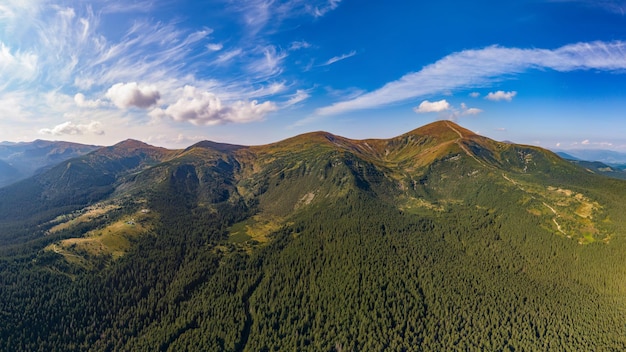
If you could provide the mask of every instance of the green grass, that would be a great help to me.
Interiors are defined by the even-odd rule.
[[[86,233],[81,237],[77,237],[65,239],[47,246],[45,250],[54,252],[63,255],[68,263],[74,264],[88,269],[91,268],[91,258],[106,256],[116,259],[124,255],[131,247],[131,238],[139,236],[146,233],[151,227],[155,215],[151,213],[136,212],[136,213],[123,217],[109,224],[104,228],[92,230]]]

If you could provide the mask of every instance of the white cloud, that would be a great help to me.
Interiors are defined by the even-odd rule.
[[[356,51],[354,50],[349,53],[338,56],[335,56],[329,59],[324,63],[320,66],[327,66],[346,59],[356,55]]]
[[[484,98],[486,99],[494,101],[500,101],[504,100],[509,102],[517,95],[517,91],[512,91],[506,92],[499,90],[501,91],[492,92],[488,93],[488,95]]]
[[[124,109],[134,106],[140,108],[147,108],[153,105],[155,105],[160,98],[160,94],[155,86],[147,85],[140,86],[135,82],[131,82],[129,83],[119,83],[115,84],[107,91],[106,96],[109,99],[119,108]]]
[[[0,82],[0,88],[8,82],[15,80],[23,81],[33,79],[37,72],[38,62],[38,57],[35,53],[17,51],[13,54],[10,48],[0,41],[0,78],[5,82]]]
[[[119,13],[136,12],[146,12],[150,10],[154,5],[154,1],[150,0],[141,1],[137,0],[131,2],[127,1],[112,0],[114,1],[107,1],[105,5],[102,9],[103,13]]]
[[[397,80],[388,83],[376,90],[362,95],[354,99],[341,101],[317,110],[316,114],[323,115],[338,114],[355,110],[374,108],[427,95],[438,94],[451,90],[486,86],[532,69],[550,69],[562,72],[578,70],[587,70],[618,71],[626,69],[626,41],[598,42],[578,43],[564,46],[554,50],[507,48],[493,46],[482,49],[461,51],[447,56],[417,72],[408,73]]]
[[[89,121],[96,120],[107,124],[107,139],[115,134],[144,133],[148,125],[172,126],[170,119],[186,117],[182,92],[186,85],[193,86],[200,92],[210,92],[220,99],[221,108],[198,113],[193,121],[198,124],[257,121],[287,104],[302,102],[310,92],[298,92],[294,82],[279,78],[291,48],[305,49],[312,46],[305,41],[270,45],[267,35],[280,28],[282,20],[303,16],[310,21],[314,20],[307,8],[307,3],[322,8],[330,4],[325,0],[252,0],[244,2],[230,2],[230,7],[251,5],[246,13],[255,17],[254,6],[267,7],[267,13],[260,13],[261,37],[252,37],[246,28],[246,33],[221,33],[213,37],[213,29],[192,27],[174,14],[157,18],[148,14],[157,7],[152,0],[141,0],[130,3],[120,0],[92,1],[0,0],[0,39],[0,103],[0,117],[12,132],[0,131],[2,135],[18,134],[17,128],[34,133],[81,135],[73,140],[94,138],[88,132]],[[163,112],[167,120],[148,119],[145,112],[134,107]],[[242,14],[225,9],[223,21],[230,21],[229,16]],[[180,128],[194,128],[184,124],[179,124]]]
[[[99,99],[94,100],[90,100],[86,99],[85,95],[81,93],[77,93],[74,97],[75,102],[78,107],[93,108],[97,108],[106,105],[104,102]]]
[[[244,123],[262,120],[265,115],[278,109],[274,103],[267,101],[259,104],[256,100],[248,101],[239,100],[229,104],[223,103],[219,97],[212,93],[200,90],[192,86],[185,86],[180,93],[180,97],[175,103],[170,105],[166,109],[157,108],[151,111],[150,115],[154,117],[168,117],[176,121],[184,121],[189,122],[195,125],[213,125],[225,123]]]
[[[220,54],[214,62],[216,64],[226,64],[230,63],[233,59],[241,55],[243,51],[242,49],[238,48],[239,49],[230,50]]]
[[[292,42],[289,48],[290,51],[298,50],[303,49],[310,48],[311,46],[311,44],[305,41],[296,41]]]
[[[462,116],[472,115],[476,115],[483,112],[483,110],[476,108],[468,108],[465,103],[461,103],[460,108],[453,107],[448,101],[444,99],[439,101],[433,102],[426,100],[422,101],[418,107],[414,107],[413,110],[417,113],[430,113],[435,112],[439,113],[439,117],[443,119],[447,119],[455,121]]]
[[[598,7],[610,12],[617,14],[622,16],[626,14],[626,3],[622,0],[557,0],[563,2],[570,2],[581,3],[591,7]]]
[[[417,113],[421,113],[440,112],[445,111],[450,109],[450,105],[445,99],[439,101],[433,102],[427,101],[429,100],[425,100],[417,107],[413,109]]]
[[[482,109],[474,108],[469,108],[463,111],[464,116],[465,115],[476,115],[482,113],[483,111]]]
[[[478,108],[468,108],[466,104],[465,103],[461,103],[461,110],[460,115],[475,115],[479,114],[483,112],[483,110]]]
[[[580,143],[583,145],[589,145],[590,143],[591,142],[587,139],[585,140],[584,140]]]
[[[288,55],[284,52],[278,51],[275,46],[270,45],[260,49],[261,56],[254,61],[251,62],[248,66],[249,71],[257,76],[267,78],[282,73],[282,62]]]
[[[65,135],[81,135],[87,133],[99,135],[103,135],[104,133],[99,122],[93,121],[88,124],[76,124],[70,121],[66,121],[50,129],[48,128],[44,128],[39,130],[39,134],[60,136]]]
[[[230,10],[241,13],[241,20],[247,29],[249,37],[254,37],[262,31],[271,31],[279,26],[285,19],[295,18],[307,15],[317,18],[325,15],[339,6],[341,0],[248,0],[244,1],[232,1]]]
[[[291,106],[299,103],[309,98],[310,98],[310,93],[305,90],[303,90],[299,89],[291,97],[288,101],[284,103],[284,106]]]
[[[478,92],[473,92],[468,95],[473,98],[477,98],[480,97],[480,93]]]
[[[309,6],[309,11],[316,17],[321,17],[325,15],[327,13],[337,8],[342,0],[328,0],[327,3],[320,6]]]
[[[206,45],[207,49],[211,51],[219,51],[223,49],[223,44],[221,43],[210,43]]]

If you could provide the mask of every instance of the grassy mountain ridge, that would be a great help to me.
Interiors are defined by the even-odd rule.
[[[323,132],[313,132],[268,145],[247,147],[203,141],[183,150],[168,151],[131,140],[67,162],[18,186],[1,189],[0,208],[10,212],[10,205],[29,204],[25,195],[40,202],[20,221],[4,216],[3,241],[13,244],[0,261],[0,350],[178,350],[245,351],[293,350],[330,351],[359,350],[624,350],[623,327],[626,323],[626,211],[626,183],[593,174],[541,148],[501,143],[482,137],[448,121],[439,121],[390,139],[353,140]],[[11,237],[20,230],[31,234]]]
[[[110,196],[124,176],[155,164],[174,153],[162,148],[157,148],[135,141],[125,141],[114,146],[102,148],[85,155],[65,161],[40,174],[0,189],[0,243],[18,242],[20,237],[30,238],[38,237],[44,232],[39,225],[65,213],[74,211],[89,206]],[[14,225],[19,221],[32,224],[28,227],[18,226],[18,231]]]
[[[99,148],[98,146],[88,145],[59,141],[56,141],[34,140],[36,141],[0,145],[0,160],[10,165],[12,169],[0,169],[0,187],[5,186],[20,180],[27,178],[52,166],[61,162],[90,152]]]

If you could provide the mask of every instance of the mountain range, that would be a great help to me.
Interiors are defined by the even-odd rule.
[[[36,140],[32,142],[8,143],[6,142],[0,143],[0,187],[2,187],[31,176],[38,172],[68,159],[83,155],[99,148],[99,146],[85,145],[75,143],[54,141]]]
[[[66,160],[0,190],[0,350],[189,351],[352,350],[624,350],[626,317],[626,181],[605,177],[538,147],[496,142],[448,121],[438,121],[390,139],[353,140],[325,132],[313,132],[263,146],[241,146],[204,141],[176,151],[129,140]]]
[[[616,166],[617,165],[626,165],[626,153],[616,152],[618,151],[595,149],[574,149],[572,150],[562,151],[558,151],[557,154],[562,156],[567,159],[574,160],[580,160],[596,162],[600,162]]]

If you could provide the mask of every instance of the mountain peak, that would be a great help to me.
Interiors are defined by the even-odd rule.
[[[141,154],[147,156],[151,159],[156,160],[163,160],[165,157],[174,153],[174,151],[165,148],[153,146],[138,140],[131,139],[127,139],[112,146],[101,148],[94,152],[98,155],[103,155],[118,157],[127,157],[133,155]]]
[[[187,151],[196,148],[213,149],[222,152],[228,152],[237,150],[245,147],[246,146],[215,142],[206,140],[198,142],[185,149]]]
[[[120,148],[128,148],[132,149],[143,148],[157,148],[141,141],[132,139],[127,139],[125,140],[120,142],[114,145],[113,147]]]
[[[462,127],[454,122],[447,120],[440,120],[435,122],[425,125],[414,130],[408,133],[408,135],[426,135],[434,137],[445,138],[464,138],[477,135],[475,133],[467,129]]]

